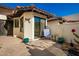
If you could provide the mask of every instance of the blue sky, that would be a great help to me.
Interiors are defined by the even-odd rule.
[[[37,3],[35,4],[34,2],[35,6],[38,6],[36,7],[40,8],[49,12],[58,16],[65,16],[73,14],[79,13],[79,3]],[[32,3],[4,3],[0,4],[1,5],[6,6],[11,8],[15,8],[17,6],[28,6],[34,4]]]

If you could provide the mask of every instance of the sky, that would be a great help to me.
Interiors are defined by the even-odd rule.
[[[29,6],[33,4],[37,7],[42,9],[57,16],[67,16],[73,14],[78,14],[79,12],[79,3],[3,3],[1,4],[0,2],[0,5],[6,6],[11,8],[15,8],[17,6]]]

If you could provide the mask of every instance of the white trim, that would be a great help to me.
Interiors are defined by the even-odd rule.
[[[32,19],[32,38],[34,41],[34,16]]]
[[[47,25],[47,20],[49,19],[46,19],[46,27]]]

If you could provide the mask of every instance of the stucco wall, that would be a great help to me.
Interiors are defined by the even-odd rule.
[[[62,33],[60,27],[59,29],[60,26],[58,22],[56,21],[50,21],[52,22],[48,22],[48,27],[50,28],[52,36],[53,34],[56,35],[60,36],[62,35],[58,35]]]
[[[24,18],[24,38],[29,38],[30,40],[34,39],[34,22],[33,13],[31,12],[26,12],[23,14]],[[28,18],[29,20],[30,21],[27,20]]]
[[[77,23],[65,23],[62,25],[63,29],[62,28],[63,36],[64,37],[66,38],[66,41],[70,42],[72,40],[77,38],[73,35],[72,30],[72,29],[76,29],[76,33],[79,34],[79,22]],[[73,40],[73,42],[74,42],[74,41]]]
[[[75,38],[76,38],[72,33],[72,29],[76,29],[76,33],[79,34],[79,22],[77,23],[68,23],[58,24],[58,22],[56,20],[55,22],[53,21],[49,22],[48,21],[48,25],[51,30],[51,32],[53,35],[57,35],[59,38],[59,36],[63,36],[64,37],[66,41],[70,43],[71,41],[71,40],[75,43],[73,40]]]

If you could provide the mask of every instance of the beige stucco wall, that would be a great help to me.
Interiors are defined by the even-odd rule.
[[[32,12],[26,12],[23,14],[24,18],[24,38],[29,38],[30,40],[34,39],[34,28],[32,27],[34,27],[33,14]],[[27,20],[25,19],[29,19],[29,21]]]
[[[79,22],[77,23],[66,23],[60,24],[56,21],[50,21],[52,22],[48,22],[48,25],[51,30],[51,32],[53,35],[57,35],[59,38],[59,36],[63,36],[67,42],[71,42],[71,39],[72,41],[75,37],[76,38],[72,33],[71,29],[72,31],[72,29],[76,29],[76,33],[79,34]],[[73,42],[75,43],[74,40]]]
[[[52,21],[48,22],[48,27],[50,28],[52,36],[53,34],[56,35],[60,36],[62,35],[58,35],[62,33],[60,27],[59,29],[60,26],[58,22],[59,21]]]
[[[72,29],[76,29],[76,33],[79,34],[79,22],[77,23],[65,23],[61,26],[63,26],[62,32],[63,30],[63,35],[66,39],[66,41],[70,42],[72,40],[77,38],[73,35],[72,30]],[[73,42],[74,42],[74,41],[73,40]]]

